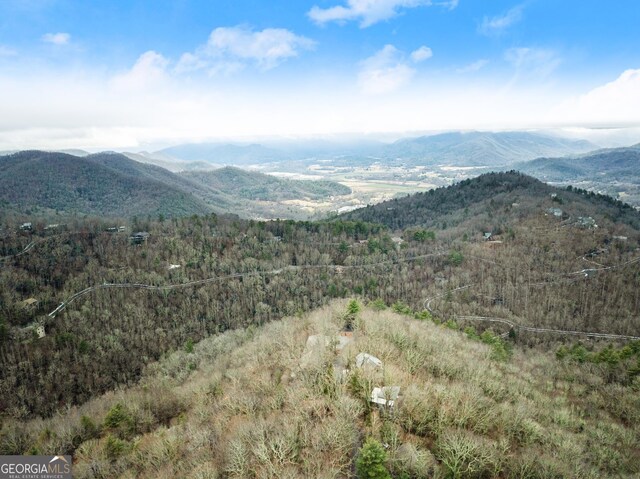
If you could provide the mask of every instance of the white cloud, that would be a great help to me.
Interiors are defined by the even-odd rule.
[[[9,47],[4,45],[0,45],[0,57],[8,57],[15,56],[17,55],[17,51],[12,48]]]
[[[616,79],[604,85],[598,87],[578,97],[566,100],[553,110],[551,115],[553,119],[565,122],[586,123],[633,123],[637,126],[640,122],[640,69],[629,69],[624,72]]]
[[[176,73],[186,73],[192,71],[196,71],[208,67],[208,62],[197,55],[189,52],[186,52],[181,56],[179,61],[175,68]]]
[[[207,69],[211,74],[222,73],[232,73],[241,69],[247,64],[253,64],[262,70],[272,69],[286,60],[298,56],[301,51],[314,48],[315,44],[313,40],[295,34],[287,29],[269,28],[259,31],[254,31],[244,25],[234,27],[220,27],[212,31],[206,44],[199,47],[195,52],[183,54],[176,68],[177,73]]]
[[[408,56],[391,47],[387,47],[370,61],[359,65],[369,67],[368,92],[393,91],[390,95],[371,96],[362,93],[362,86],[351,80],[347,71],[325,76],[312,72],[283,84],[281,78],[254,78],[250,84],[221,78],[215,80],[181,77],[161,72],[167,60],[147,52],[123,78],[137,78],[140,89],[125,88],[132,84],[105,77],[104,70],[30,70],[23,75],[13,75],[6,69],[0,69],[0,91],[4,93],[0,118],[0,149],[56,148],[149,149],[154,145],[218,139],[261,142],[260,136],[300,136],[346,132],[394,132],[423,130],[524,128],[550,121],[547,117],[551,108],[562,100],[555,92],[541,88],[538,84],[501,89],[489,84],[431,77],[427,84],[411,80],[413,74]],[[397,85],[406,85],[396,92]]]
[[[411,80],[415,72],[404,60],[402,52],[392,45],[388,44],[372,56],[361,62],[361,69],[358,76],[358,83],[360,87],[365,94],[375,95],[380,94],[389,93],[396,90],[405,85]]]
[[[433,55],[432,49],[426,46],[422,46],[415,50],[411,54],[411,59],[414,63],[418,63],[426,60],[432,57]]]
[[[403,9],[432,5],[431,0],[347,0],[347,6],[339,5],[327,8],[322,8],[314,5],[307,14],[311,20],[317,24],[321,25],[331,22],[344,22],[354,20],[359,20],[361,28],[365,28],[381,21],[386,20],[395,16]],[[441,2],[449,8],[454,8],[457,4],[457,0]]]
[[[512,129],[551,126],[585,126],[587,122],[637,123],[640,109],[640,69],[611,76],[611,82],[569,100],[559,85],[540,81],[512,83],[505,88],[502,76],[470,81],[447,70],[436,72],[423,79],[418,74],[420,67],[412,62],[409,49],[406,53],[388,45],[356,66],[356,72],[343,69],[301,72],[283,81],[282,76],[260,75],[213,79],[172,74],[175,64],[155,51],[146,52],[115,78],[103,68],[69,69],[64,65],[33,68],[31,64],[20,73],[14,68],[0,68],[0,87],[3,113],[0,117],[0,149],[54,148],[153,149],[153,145],[217,139],[253,141],[272,135],[300,136],[346,132],[375,132],[462,129]],[[512,61],[523,69],[533,58],[550,56],[512,51]]]
[[[498,35],[505,31],[509,27],[522,19],[524,5],[519,5],[512,8],[505,13],[504,14],[492,17],[485,16],[482,22],[478,28],[479,33],[489,36]]]
[[[114,77],[111,84],[118,90],[141,90],[158,83],[166,78],[166,71],[169,61],[162,55],[154,51],[147,51],[140,56],[132,68],[127,72]]]
[[[42,42],[48,43],[60,46],[65,45],[69,43],[71,37],[69,33],[58,32],[60,33],[47,33],[42,36]]]
[[[476,72],[480,70],[486,66],[490,61],[486,59],[480,59],[456,70],[457,73],[471,73]]]
[[[505,52],[505,60],[512,64],[516,70],[516,76],[526,76],[530,79],[543,79],[549,76],[563,62],[555,51],[547,49],[523,47],[511,48]]]
[[[444,1],[438,2],[435,4],[442,6],[443,6],[451,10],[455,9],[458,5],[459,4],[459,0],[450,0],[448,1]]]

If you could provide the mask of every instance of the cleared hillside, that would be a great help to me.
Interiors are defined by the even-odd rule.
[[[308,315],[277,321],[261,327],[231,331],[204,340],[147,367],[141,385],[107,394],[48,421],[5,422],[0,433],[0,453],[74,454],[74,477],[301,477],[332,478],[353,477],[365,442],[378,442],[380,466],[395,477],[518,478],[570,478],[633,477],[640,472],[640,457],[637,447],[640,419],[640,404],[633,384],[611,380],[612,364],[604,362],[597,364],[530,350],[505,350],[500,340],[488,333],[479,338],[471,329],[463,333],[446,326],[390,312],[378,303],[358,313],[341,300]],[[347,316],[353,318],[353,341],[340,351],[334,342],[309,348],[308,336],[321,334],[331,339],[344,327]],[[373,387],[399,386],[401,392],[393,408],[374,405],[369,400]],[[381,367],[356,367],[356,354],[366,352],[382,360]],[[628,348],[631,375],[640,350],[636,344]]]

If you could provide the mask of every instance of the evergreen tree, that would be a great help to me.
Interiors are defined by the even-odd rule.
[[[391,477],[385,465],[386,459],[386,453],[380,443],[373,438],[369,438],[365,443],[361,449],[356,464],[356,468],[357,474],[360,479],[390,479]]]

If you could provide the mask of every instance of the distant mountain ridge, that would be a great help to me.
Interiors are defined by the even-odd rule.
[[[564,181],[579,180],[587,178],[591,179],[595,175],[608,178],[625,180],[634,177],[640,179],[640,144],[627,147],[597,150],[583,155],[569,158],[540,158],[515,165],[517,169],[546,181]]]
[[[228,144],[202,143],[204,144],[185,144],[167,148],[156,152],[186,161],[194,161],[207,162],[222,165],[248,165],[259,163],[278,161],[289,159],[289,155],[285,152],[270,148],[257,144],[242,145]]]
[[[155,165],[161,167],[174,173],[185,171],[200,170],[209,170],[216,167],[210,163],[202,161],[188,161],[178,160],[169,156],[158,153],[140,152],[136,153],[128,152],[121,153],[132,160],[142,163]]]
[[[625,201],[636,206],[640,206],[640,144],[628,147],[614,148],[597,150],[583,155],[565,158],[540,158],[530,161],[516,164],[512,166],[543,181],[563,185],[573,185],[586,189],[607,194]]]
[[[544,156],[557,156],[574,155],[597,149],[598,146],[583,140],[574,140],[531,132],[453,132],[401,139],[389,144],[377,142],[345,143],[318,142],[304,140],[266,144],[255,144],[209,143],[177,145],[154,153],[185,161],[198,161],[224,165],[245,165],[321,159],[332,159],[341,164],[369,164],[376,162],[389,164],[404,163],[412,165],[491,166],[503,166]]]
[[[436,135],[399,140],[383,149],[383,156],[389,159],[397,158],[413,164],[433,164],[457,166],[485,166],[510,165],[518,161],[550,155],[562,156],[590,151],[598,147],[584,140],[573,140],[526,132],[453,132]]]

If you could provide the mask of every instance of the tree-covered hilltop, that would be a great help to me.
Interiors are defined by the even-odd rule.
[[[293,180],[280,178],[258,172],[244,170],[233,167],[226,167],[211,171],[198,171],[182,172],[182,176],[203,184],[227,195],[248,200],[273,201],[271,202],[301,199],[311,199],[315,200],[324,199],[334,196],[346,195],[352,193],[350,188],[337,182],[322,180]]]
[[[432,478],[634,478],[640,471],[637,443],[640,420],[637,390],[639,342],[620,348],[589,345],[602,360],[590,363],[577,354],[564,355],[517,347],[504,349],[504,341],[488,331],[479,336],[471,327],[459,332],[456,326],[392,311],[379,301],[365,305],[339,299],[318,310],[255,327],[228,331],[185,346],[146,368],[138,385],[111,392],[45,420],[5,421],[0,430],[0,454],[73,454],[73,477],[147,477]],[[399,394],[392,407],[371,403],[372,390],[387,386],[398,387]],[[635,376],[635,384],[612,381],[611,372],[625,365]],[[339,349],[335,337],[343,330],[346,316],[352,318],[351,342]],[[374,356],[380,363],[357,364],[360,352]],[[329,339],[318,344],[308,340],[315,335]],[[614,366],[614,357],[626,357]]]
[[[346,219],[380,223],[392,229],[402,229],[415,226],[445,229],[452,226],[481,220],[497,225],[534,214],[544,212],[543,205],[560,208],[569,215],[586,217],[605,218],[629,224],[640,230],[640,215],[630,206],[607,196],[572,188],[556,188],[531,177],[515,171],[489,173],[448,186],[387,201],[350,212],[340,216]],[[549,204],[551,196],[556,200]]]
[[[137,215],[185,216],[210,212],[212,207],[196,197],[182,178],[158,167],[140,164],[118,154],[103,154],[80,157],[62,153],[35,151],[24,151],[0,158],[0,199],[10,208],[23,213],[38,209],[58,212],[119,217],[131,217]]]

